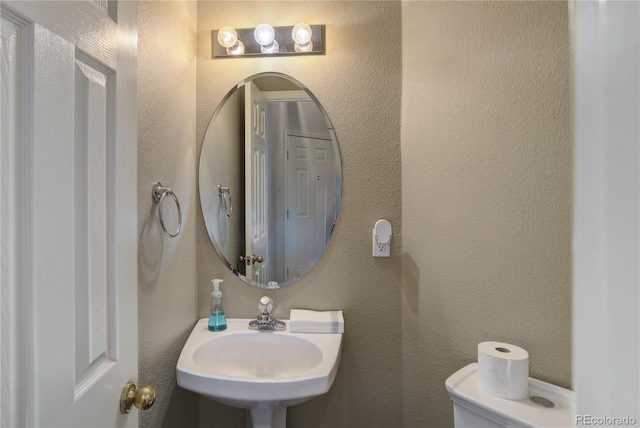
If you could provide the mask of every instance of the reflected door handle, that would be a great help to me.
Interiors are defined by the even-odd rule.
[[[239,258],[240,262],[244,263],[249,266],[255,263],[262,263],[265,259],[261,256],[256,256],[255,254],[251,256],[242,256],[244,255],[239,256]]]
[[[120,411],[124,414],[128,414],[134,405],[141,410],[145,410],[149,408],[154,404],[156,396],[156,390],[151,386],[147,385],[138,389],[133,381],[129,381],[123,389],[120,401]]]

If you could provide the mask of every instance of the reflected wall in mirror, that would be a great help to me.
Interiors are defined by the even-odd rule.
[[[204,138],[199,165],[199,191],[204,220],[210,238],[219,256],[236,275],[249,284],[263,288],[277,288],[293,284],[307,273],[318,262],[331,238],[340,212],[341,182],[341,165],[337,141],[326,112],[310,91],[291,77],[277,73],[262,73],[241,82],[228,93],[215,111]]]

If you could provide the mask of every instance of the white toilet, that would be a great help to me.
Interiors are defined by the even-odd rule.
[[[572,391],[531,378],[529,378],[529,398],[517,401],[504,399],[490,394],[480,389],[478,385],[478,363],[472,363],[459,370],[447,379],[445,383],[449,395],[453,402],[454,416],[454,427],[459,428],[531,427],[569,427],[574,426],[574,415],[575,395]]]

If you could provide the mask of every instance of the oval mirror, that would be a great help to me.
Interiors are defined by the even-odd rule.
[[[312,93],[295,79],[279,73],[262,73],[241,82],[228,93],[216,110],[205,135],[199,161],[199,191],[204,220],[210,238],[219,256],[236,275],[249,284],[263,288],[278,288],[292,284],[302,277],[318,262],[330,240],[340,211],[341,181],[341,165],[337,141],[327,114]]]

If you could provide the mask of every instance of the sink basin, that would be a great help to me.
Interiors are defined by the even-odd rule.
[[[220,332],[211,332],[207,330],[208,318],[198,320],[184,347],[177,363],[177,382],[181,387],[201,394],[228,405],[250,409],[254,427],[284,426],[286,407],[298,404],[325,393],[330,389],[338,369],[342,342],[342,334],[311,334],[291,333],[287,322],[287,330],[280,331],[248,330],[249,319],[227,319],[227,330]]]

